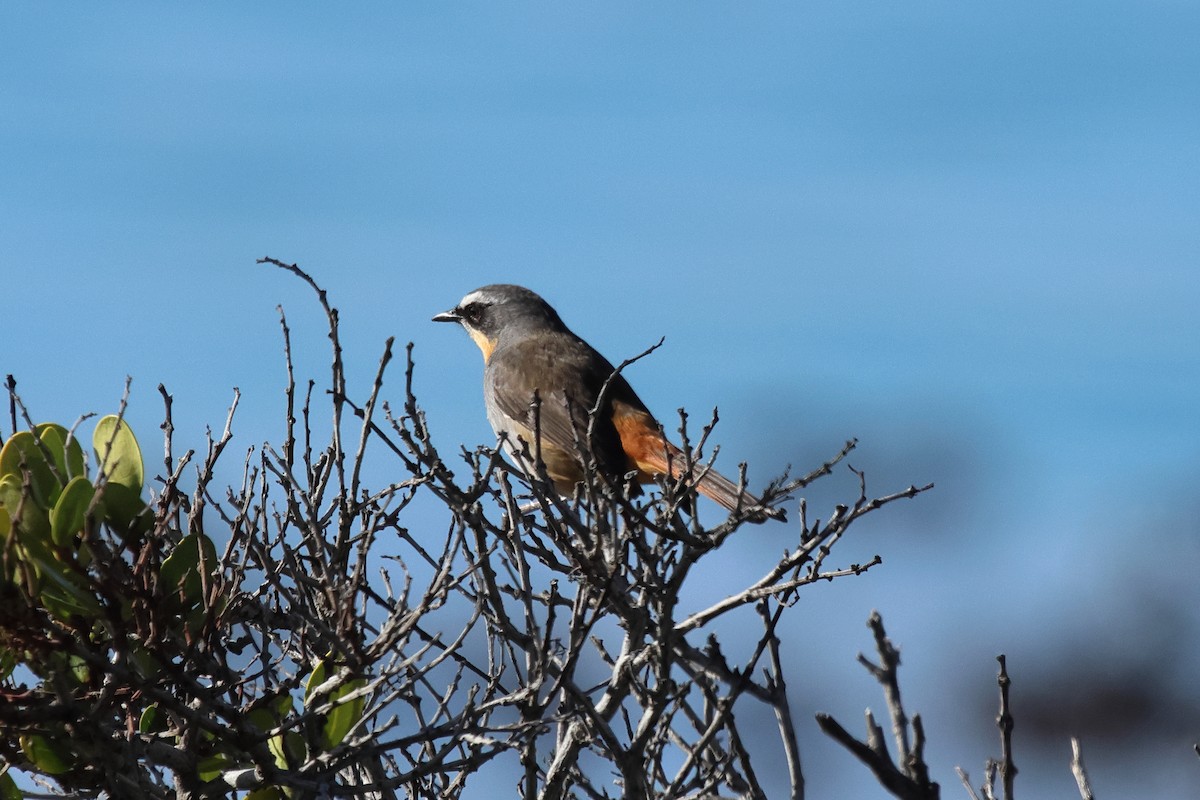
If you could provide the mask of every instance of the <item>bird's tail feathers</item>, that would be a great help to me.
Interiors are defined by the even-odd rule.
[[[762,506],[761,500],[750,492],[739,489],[738,485],[707,464],[692,464],[692,472],[699,478],[696,484],[697,491],[716,502],[729,511],[745,510]],[[678,479],[684,476],[687,460],[681,449],[666,441],[666,449],[662,456],[658,459],[659,463],[652,465],[659,474],[666,474],[669,468],[673,478]],[[767,518],[785,519],[784,509],[765,509],[761,516],[752,517],[751,521],[762,521]]]

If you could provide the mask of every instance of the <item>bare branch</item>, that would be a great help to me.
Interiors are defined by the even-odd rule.
[[[539,441],[465,449],[443,460],[416,398],[412,344],[407,347],[404,380],[389,403],[388,388],[394,341],[388,338],[370,384],[357,393],[347,386],[337,312],[325,290],[301,267],[268,257],[260,260],[302,279],[318,298],[330,344],[327,392],[294,371],[292,330],[279,308],[284,364],[283,442],[245,449],[228,464],[240,394],[236,389],[223,428],[178,457],[172,395],[158,386],[164,406],[162,467],[152,499],[128,498],[135,522],[112,518],[122,491],[100,477],[80,530],[27,533],[50,509],[39,481],[48,476],[60,493],[67,475],[49,437],[34,437],[47,470],[35,476],[28,457],[5,486],[0,575],[11,576],[0,611],[6,649],[37,682],[31,689],[0,679],[0,758],[69,795],[191,798],[265,789],[273,796],[390,798],[400,796],[457,798],[476,785],[484,765],[501,759],[521,768],[518,793],[526,798],[766,797],[771,775],[788,779],[793,800],[803,799],[806,786],[777,625],[806,585],[861,574],[882,562],[836,563],[838,543],[861,516],[928,489],[915,487],[869,500],[861,471],[858,492],[810,527],[802,498],[800,526],[757,571],[762,578],[699,611],[682,606],[689,577],[738,530],[836,468],[856,442],[801,478],[773,481],[757,508],[743,508],[711,527],[693,513],[694,486],[712,467],[715,414],[694,442],[681,413],[682,471],[645,497],[589,466],[575,496],[561,496],[539,465]],[[881,659],[903,769],[891,766],[882,732],[871,719],[867,744],[852,746],[898,785],[936,791],[923,770],[924,733],[915,716],[910,740],[894,676],[899,657]],[[743,723],[753,703],[765,703],[775,716],[784,760],[767,760]],[[713,624],[753,605],[763,626],[753,641],[724,649]],[[658,347],[661,341],[609,375],[577,445],[586,462],[596,414],[621,370]],[[66,762],[42,773],[31,752],[55,752],[59,742]],[[9,418],[33,426],[9,376]]]
[[[923,760],[924,734],[919,717],[914,716],[912,724],[914,746],[910,752],[907,717],[901,704],[897,673],[900,662],[898,651],[888,639],[878,612],[873,612],[867,624],[872,629],[879,658],[879,664],[873,664],[860,654],[858,659],[883,686],[898,752],[895,762],[890,757],[882,729],[877,725],[871,712],[867,711],[867,739],[864,743],[855,739],[828,714],[817,714],[817,721],[822,730],[848,749],[874,773],[882,785],[895,796],[907,800],[936,800],[940,793],[938,784],[930,780],[927,766]]]
[[[1095,800],[1083,761],[1081,745],[1078,738],[1072,737],[1071,742],[1072,755],[1071,766],[1082,800]]]
[[[1018,771],[1012,757],[1012,734],[1014,723],[1009,700],[1009,690],[1011,682],[1006,669],[1006,657],[1002,654],[997,657],[999,668],[997,680],[1000,692],[1000,710],[996,721],[1001,733],[1001,757],[999,768],[1005,800],[1013,800],[1013,784]]]

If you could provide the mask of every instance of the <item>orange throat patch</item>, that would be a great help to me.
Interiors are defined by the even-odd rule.
[[[487,363],[495,347],[495,341],[489,339],[483,334],[471,328],[466,328],[469,335],[482,352],[485,364]]]

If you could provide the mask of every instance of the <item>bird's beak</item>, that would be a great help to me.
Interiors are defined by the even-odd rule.
[[[460,314],[456,308],[438,314],[432,317],[432,321],[439,322],[460,322],[462,318]]]

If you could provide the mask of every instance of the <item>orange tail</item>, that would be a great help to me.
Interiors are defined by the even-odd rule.
[[[654,420],[642,412],[615,416],[614,420],[626,455],[646,481],[651,481],[656,476],[668,474],[668,468],[672,477],[678,479],[684,475],[686,458],[682,450],[664,438]],[[729,510],[746,509],[761,505],[760,499],[746,491],[739,491],[738,486],[715,470],[700,464],[693,464],[693,472],[701,475],[696,487],[699,492]],[[785,519],[785,512],[781,509],[768,509],[759,521],[767,518]]]

